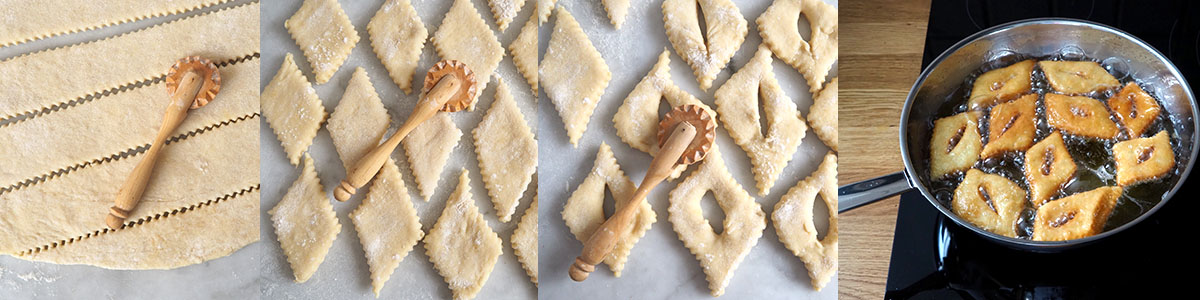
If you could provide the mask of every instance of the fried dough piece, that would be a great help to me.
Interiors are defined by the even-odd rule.
[[[1040,61],[1039,65],[1044,72],[1047,80],[1052,88],[1057,91],[1068,94],[1084,94],[1119,87],[1120,83],[1102,67],[1098,63],[1091,61]]]
[[[1161,178],[1172,170],[1175,164],[1174,153],[1171,146],[1169,135],[1166,131],[1161,131],[1152,137],[1146,138],[1138,138],[1116,143],[1113,147],[1113,156],[1117,171],[1116,178],[1119,185],[1126,186]]]
[[[998,103],[1010,100],[1030,91],[1032,86],[1031,78],[1035,60],[1025,60],[1006,67],[992,70],[980,75],[975,79],[968,103],[971,110],[986,108]]]
[[[1031,147],[1025,154],[1024,174],[1030,189],[1030,199],[1036,209],[1048,201],[1068,182],[1076,175],[1076,164],[1073,160],[1065,145],[1060,132],[1056,131]]]
[[[1101,101],[1089,97],[1077,96],[1069,96],[1051,93],[1045,95],[1045,108],[1048,124],[1053,128],[1061,130],[1067,133],[1090,138],[1105,139],[1113,139],[1118,135],[1119,131],[1115,123],[1110,118],[1107,110]]]
[[[931,177],[935,180],[939,180],[947,175],[968,170],[978,159],[982,148],[981,136],[978,131],[977,125],[981,112],[977,111],[970,111],[939,119],[935,121],[930,147],[931,159]]]
[[[1121,187],[1102,187],[1090,191],[1077,194],[1047,203],[1039,208],[1036,215],[1033,237],[1034,241],[1062,241],[1082,238],[1094,235],[1102,231],[1116,204],[1117,200],[1123,193]]]
[[[1024,151],[1033,145],[1036,134],[1036,124],[1035,126],[1037,94],[1028,94],[1013,101],[1000,104],[991,110],[988,129],[988,142],[982,150],[981,159],[996,156],[1008,152],[1015,152]]]
[[[952,212],[981,228],[994,233],[1010,237],[1016,237],[1017,229],[1016,225],[1025,204],[1026,191],[1015,183],[999,175],[985,173],[977,169],[969,169],[966,174],[965,178],[956,188],[952,202]]]
[[[1117,118],[1122,124],[1131,138],[1141,137],[1146,130],[1159,115],[1161,111],[1161,108],[1155,99],[1143,90],[1135,82],[1130,82],[1116,94],[1108,99],[1108,107],[1116,114]]]

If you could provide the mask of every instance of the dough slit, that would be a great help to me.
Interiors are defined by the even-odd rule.
[[[81,6],[68,1],[17,0],[12,3],[7,2],[0,10],[0,14],[14,18],[7,22],[5,28],[0,28],[0,48],[61,35],[92,30],[145,19],[187,12],[231,1],[227,0],[148,1],[127,0],[107,1],[99,7],[91,6]]]

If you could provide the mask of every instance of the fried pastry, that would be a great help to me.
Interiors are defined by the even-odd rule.
[[[1160,178],[1168,174],[1173,168],[1175,164],[1175,158],[1169,138],[1169,134],[1165,131],[1161,131],[1152,137],[1146,138],[1137,138],[1116,143],[1112,150],[1117,172],[1116,176],[1118,185],[1125,186]]]
[[[1084,94],[1119,87],[1120,83],[1102,67],[1098,63],[1091,61],[1042,61],[1038,64],[1044,72],[1047,80],[1052,88],[1059,92],[1069,94]]]
[[[969,169],[979,158],[982,146],[981,137],[977,128],[977,123],[981,112],[971,111],[936,120],[934,124],[934,129],[930,145],[931,160],[931,176],[934,180],[938,180],[948,175]]]
[[[1117,201],[1124,191],[1119,187],[1102,187],[1090,191],[1077,194],[1047,203],[1038,209],[1034,225],[1033,240],[1038,241],[1062,241],[1087,237],[1101,232]]]
[[[992,70],[980,75],[975,79],[968,103],[971,110],[986,108],[998,103],[1010,100],[1030,91],[1032,84],[1031,78],[1034,64],[1034,60],[1025,60],[1006,67]]]
[[[981,159],[996,156],[1008,152],[1015,152],[1024,151],[1033,145],[1036,134],[1036,124],[1035,126],[1037,94],[1028,94],[1013,101],[1000,104],[991,110],[988,129],[988,143],[982,148]]]
[[[1051,93],[1045,95],[1045,107],[1047,122],[1053,128],[1072,134],[1089,138],[1106,139],[1115,139],[1119,131],[1115,123],[1110,118],[1107,110],[1101,101],[1089,97],[1077,96],[1071,96]]]
[[[1146,130],[1161,112],[1161,108],[1155,99],[1143,90],[1136,83],[1130,82],[1116,94],[1107,101],[1109,107],[1116,115],[1118,120],[1125,128],[1131,138],[1141,137]]]
[[[1015,238],[1017,231],[1017,222],[1024,207],[1027,192],[1015,183],[1002,176],[998,175],[985,173],[977,169],[969,169],[966,174],[965,178],[956,188],[952,202],[952,211],[957,215],[981,228],[997,234]]]
[[[1061,188],[1075,176],[1076,170],[1076,165],[1064,143],[1061,133],[1056,131],[1031,147],[1025,154],[1024,174],[1030,189],[1030,199],[1035,208],[1039,207],[1059,192]]]

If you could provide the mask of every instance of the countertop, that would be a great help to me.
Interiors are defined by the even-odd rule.
[[[902,171],[903,167],[899,149],[898,126],[903,103],[912,84],[919,75],[929,10],[929,1],[853,1],[841,10],[840,26],[849,38],[843,40],[839,58],[843,68],[839,70],[843,75],[839,103],[840,148],[847,151],[840,153],[839,180],[842,185]],[[840,214],[841,245],[840,252],[840,299],[882,299],[884,293],[890,258],[899,200],[896,196]]]

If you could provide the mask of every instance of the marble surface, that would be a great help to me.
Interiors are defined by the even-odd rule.
[[[263,256],[254,266],[262,272],[259,281],[264,299],[373,299],[368,267],[361,244],[349,215],[362,202],[364,191],[344,202],[338,202],[329,195],[342,228],[324,261],[313,276],[306,283],[295,283],[293,274],[280,247],[267,211],[274,207],[300,173],[300,168],[290,165],[279,142],[265,121],[261,121],[262,231]],[[451,115],[463,135],[442,172],[438,188],[429,202],[421,201],[402,146],[391,155],[398,163],[424,230],[428,232],[440,215],[446,200],[457,185],[461,168],[470,171],[471,191],[480,212],[503,241],[503,252],[488,280],[478,295],[478,299],[532,299],[537,297],[537,291],[513,253],[509,240],[518,221],[533,199],[535,186],[530,186],[509,223],[499,222],[480,175],[471,133],[492,103],[497,81],[493,79],[479,98],[475,111],[456,112]],[[417,100],[417,91],[407,96],[394,84],[372,49],[366,27],[384,0],[339,2],[350,18],[360,38],[349,58],[327,83],[314,86],[328,114],[334,111],[355,68],[364,67],[391,117],[392,125],[388,136],[407,118]],[[261,15],[262,48],[261,85],[265,86],[275,74],[282,62],[285,53],[292,53],[301,71],[312,81],[313,75],[309,64],[282,24],[302,5],[300,0],[264,0]],[[452,293],[426,256],[423,243],[418,243],[402,261],[381,291],[379,299],[448,299]],[[505,55],[496,72],[505,81],[532,128],[536,128],[535,106],[531,88],[516,70],[506,47],[516,38],[521,26],[532,14],[534,4],[530,0],[505,31],[500,34],[485,0],[472,0],[473,4],[505,48]],[[328,194],[345,176],[345,170],[334,148],[328,131],[323,126],[309,150],[314,159],[321,183]],[[431,36],[436,32],[453,1],[413,0],[413,4]],[[438,58],[431,42],[427,40],[415,76],[421,79]],[[370,183],[359,190],[368,191]]]
[[[665,182],[650,193],[647,199],[657,214],[657,220],[632,250],[621,278],[615,278],[607,266],[602,265],[583,283],[570,280],[566,271],[583,247],[562,221],[562,210],[566,200],[591,170],[599,145],[604,142],[611,146],[619,164],[635,183],[641,182],[651,159],[649,155],[632,148],[620,140],[612,126],[612,117],[626,96],[651,68],[664,47],[671,50],[671,71],[675,84],[715,109],[712,94],[751,58],[761,41],[754,21],[773,1],[735,1],[748,22],[749,35],[726,69],[721,72],[708,92],[700,90],[692,71],[667,42],[662,20],[661,1],[634,1],[622,29],[614,30],[600,1],[560,1],[558,5],[565,7],[579,22],[612,71],[613,76],[577,148],[569,143],[561,120],[550,100],[542,94],[539,105],[540,187],[539,251],[541,255],[539,299],[707,299],[711,297],[707,281],[698,262],[678,238],[668,219],[668,192],[676,187],[676,182]],[[768,217],[768,226],[756,245],[740,264],[721,299],[836,299],[838,290],[837,276],[820,292],[813,290],[803,263],[780,243],[769,218],[775,204],[786,191],[814,170],[828,149],[810,129],[799,149],[767,196],[755,197]],[[717,141],[733,176],[752,196],[757,194],[747,155],[719,126]],[[800,73],[776,58],[773,64],[775,74],[786,94],[794,100],[805,118],[812,102],[807,85]],[[719,224],[724,217],[709,194],[701,204],[709,223]],[[543,56],[556,16],[540,27],[540,47]],[[818,229],[825,230],[828,215],[823,204],[817,204],[816,211]],[[836,63],[830,76],[838,76]]]

